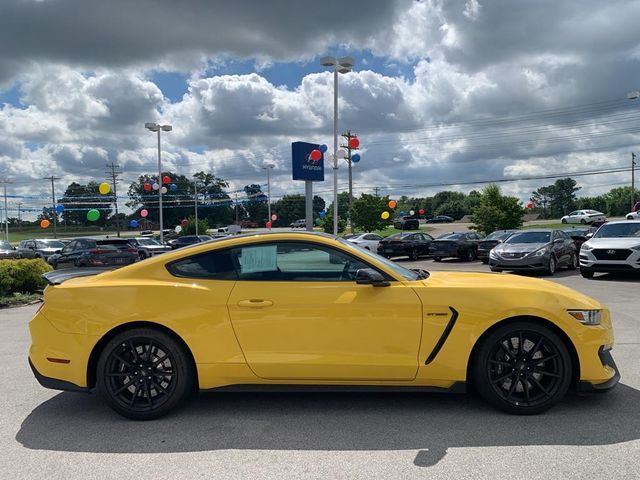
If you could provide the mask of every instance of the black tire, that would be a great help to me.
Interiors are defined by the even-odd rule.
[[[633,220],[633,216],[630,215],[625,218],[628,220]]]
[[[582,276],[583,277],[589,279],[593,278],[594,276],[594,272],[590,270],[581,269],[580,272]]]
[[[466,261],[471,262],[475,260],[476,258],[476,254],[474,249],[472,248],[471,248],[466,251],[465,258]]]
[[[567,220],[566,219],[562,219],[561,222],[563,224],[567,224]]]
[[[493,272],[502,272],[502,269],[494,267],[490,267],[490,270]]]
[[[549,261],[545,271],[546,275],[550,276],[554,276],[557,266],[557,261],[553,255],[551,255],[549,259]]]
[[[410,251],[409,258],[414,261],[415,261],[419,259],[419,254],[417,249],[415,248],[414,248]]]
[[[578,257],[576,253],[574,251],[571,256],[568,267],[569,270],[575,270],[578,268],[579,264]]]
[[[481,259],[482,263],[484,264],[488,264],[489,262],[489,260],[487,259],[483,259],[485,258]]]
[[[108,405],[122,416],[136,420],[151,420],[165,415],[182,403],[193,390],[195,377],[189,358],[181,345],[169,335],[161,331],[150,328],[133,328],[117,335],[108,343],[100,354],[96,374],[98,390]]]
[[[488,403],[501,410],[513,414],[528,415],[539,414],[549,409],[563,398],[570,386],[572,377],[572,367],[569,352],[563,341],[551,329],[532,321],[516,321],[499,327],[480,339],[472,363],[472,381],[477,391]]]
[[[145,251],[143,250],[139,250],[138,255],[139,259],[142,260],[146,259],[147,257],[147,255]]]
[[[433,257],[433,260],[436,262],[441,262],[442,260],[442,258],[440,257],[435,256],[437,257]]]
[[[584,225],[587,223],[585,219],[581,219],[580,222],[583,226]]]

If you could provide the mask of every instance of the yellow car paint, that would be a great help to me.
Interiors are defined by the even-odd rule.
[[[232,237],[171,252],[117,270],[90,277],[77,278],[45,288],[44,305],[29,324],[32,340],[29,359],[41,375],[82,387],[93,387],[89,383],[100,343],[111,331],[141,322],[158,325],[175,333],[189,349],[197,367],[199,387],[205,389],[237,384],[291,384],[428,386],[446,388],[466,379],[468,365],[476,341],[491,327],[513,317],[535,317],[550,324],[568,338],[579,362],[579,379],[598,385],[614,377],[614,370],[602,364],[597,353],[602,345],[613,345],[613,332],[608,310],[596,300],[554,283],[515,275],[434,272],[425,280],[408,281],[380,260],[346,246],[329,237],[302,233],[277,233]],[[300,239],[349,252],[394,279],[388,288],[344,282],[260,282],[182,278],[171,275],[165,266],[172,261],[210,250],[266,242]],[[568,314],[567,309],[602,309],[601,325],[584,326]],[[458,313],[456,322],[433,361],[425,364],[450,322],[453,310]],[[70,359],[69,363],[55,363],[46,358]]]

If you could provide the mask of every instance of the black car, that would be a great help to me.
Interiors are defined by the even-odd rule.
[[[207,241],[212,240],[212,237],[205,235],[185,235],[187,236],[182,236],[171,242],[170,243],[171,248],[175,249]]]
[[[587,241],[590,237],[586,236],[590,233],[593,233],[597,228],[594,229],[590,228],[576,228],[562,229],[573,241],[575,245],[577,250],[579,251],[582,244]]]
[[[478,243],[477,256],[483,263],[487,264],[489,261],[489,252],[496,246],[501,243],[518,230],[498,230],[493,232],[486,237]]]
[[[64,268],[83,267],[91,267],[122,266],[131,264],[138,260],[138,250],[129,244],[128,240],[124,239],[101,239],[81,238],[72,241],[62,249],[61,253],[52,255],[48,259],[49,263],[56,269]]]
[[[464,260],[471,261],[475,260],[477,256],[478,243],[485,237],[475,232],[454,232],[442,235],[432,242],[430,252],[436,262],[440,261],[446,257],[456,257]]]
[[[0,259],[13,259],[22,258],[20,252],[14,247],[8,241],[0,240]]]
[[[417,218],[409,217],[404,217],[402,218],[395,219],[393,224],[395,229],[404,230],[419,230],[419,221]]]
[[[426,223],[450,223],[454,221],[455,220],[451,217],[444,215],[439,215],[428,219]]]
[[[402,256],[407,256],[412,260],[418,260],[419,257],[428,255],[433,237],[425,233],[397,233],[379,241],[377,252],[378,254],[387,258]]]

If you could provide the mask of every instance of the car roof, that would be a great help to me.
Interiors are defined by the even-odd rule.
[[[633,224],[640,223],[640,220],[619,220],[617,221],[611,221],[607,222],[604,224],[603,225],[625,224]]]
[[[562,230],[560,229],[553,229],[548,228],[544,229],[529,229],[521,230],[520,232],[524,233],[528,232],[543,233],[550,233],[557,230]]]

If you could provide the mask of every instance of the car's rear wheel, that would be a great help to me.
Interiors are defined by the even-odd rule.
[[[594,276],[594,272],[590,270],[581,269],[580,274],[581,272],[582,277],[589,279],[593,278]]]
[[[543,412],[550,408],[564,397],[571,383],[572,369],[569,353],[563,341],[549,328],[530,321],[517,321],[498,328],[482,339],[475,357],[472,372],[474,385],[479,393],[488,403],[501,410],[515,414],[535,414]]]
[[[465,257],[466,260],[470,262],[475,260],[476,256],[475,251],[473,248],[471,248],[467,250]]]
[[[433,260],[436,262],[441,262],[442,258],[437,256],[432,258],[434,259]]]
[[[140,260],[143,260],[147,258],[147,255],[145,251],[143,250],[139,250],[138,255]]]
[[[149,420],[163,416],[183,402],[192,389],[194,377],[188,357],[181,346],[169,334],[150,328],[135,328],[116,335],[105,347],[101,353],[97,368],[97,387],[107,404],[117,412],[125,417],[137,420]]]
[[[581,219],[580,222],[581,224],[585,225],[587,223],[585,219]]]
[[[572,253],[568,267],[569,270],[575,270],[577,269],[579,264],[577,255],[576,253]]]
[[[481,259],[482,263],[484,264],[488,264],[489,260],[487,259],[483,259],[485,258]]]
[[[419,254],[417,249],[416,248],[412,248],[414,249],[411,249],[409,256],[410,259],[415,261],[419,259]]]
[[[563,224],[567,224],[567,220],[566,219],[562,219],[561,222]]]

